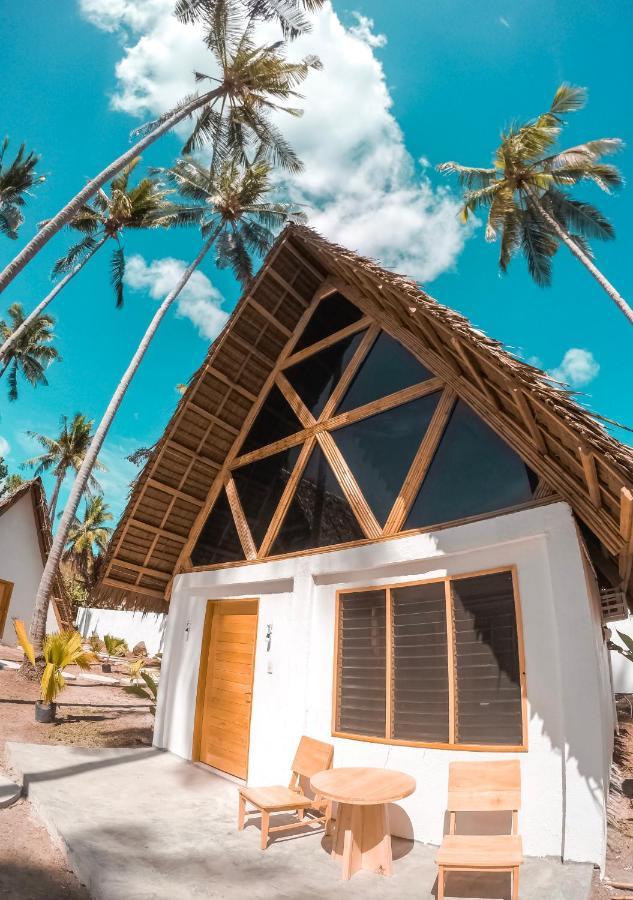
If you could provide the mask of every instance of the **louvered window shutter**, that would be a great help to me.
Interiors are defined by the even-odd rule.
[[[384,737],[386,717],[386,593],[383,589],[342,594],[340,598],[339,615],[339,626],[337,730],[353,734]]]

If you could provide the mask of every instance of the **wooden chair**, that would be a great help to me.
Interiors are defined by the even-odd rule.
[[[523,860],[521,837],[517,834],[519,809],[521,804],[520,765],[518,759],[494,762],[449,763],[448,810],[450,815],[449,834],[445,835],[437,855],[438,873],[437,900],[444,900],[444,886],[445,876],[449,871],[494,872],[510,872],[512,880],[512,900],[519,900],[519,867]],[[455,834],[456,812],[512,812],[512,823],[511,834],[490,835]]]
[[[269,832],[283,831],[318,822],[323,823],[327,834],[332,811],[330,803],[317,795],[313,798],[307,797],[303,792],[302,778],[308,779],[318,772],[331,768],[334,750],[334,746],[302,735],[292,766],[292,773],[289,786],[253,787],[239,788],[238,830],[243,830],[246,816],[254,814],[261,814],[261,850],[267,849]],[[287,824],[271,827],[269,823],[270,814],[296,811],[298,820]],[[319,811],[322,815],[307,817],[305,812],[310,809]],[[254,809],[246,810],[246,801],[253,805]]]

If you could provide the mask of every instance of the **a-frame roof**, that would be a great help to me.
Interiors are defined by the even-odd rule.
[[[52,543],[52,535],[45,494],[41,479],[37,478],[25,481],[14,490],[0,499],[0,518],[5,514],[17,503],[27,496],[31,499],[39,549],[44,566]],[[53,608],[59,628],[68,628],[72,627],[74,617],[71,606],[67,599],[63,580],[58,576],[56,583],[55,596],[52,600]]]
[[[125,608],[164,609],[173,575],[190,567],[191,534],[198,532],[218,493],[228,456],[237,449],[238,436],[250,426],[278,367],[319,298],[336,289],[350,299],[368,317],[410,350],[434,376],[479,414],[512,447],[541,479],[541,493],[566,499],[591,536],[603,577],[611,586],[629,589],[633,551],[633,451],[610,435],[598,419],[541,371],[523,362],[471,325],[465,317],[435,301],[413,281],[332,243],[305,226],[291,225],[280,235],[249,290],[241,298],[227,324],[192,379],[164,433],[133,486],[129,502],[110,543],[97,594],[97,603]]]

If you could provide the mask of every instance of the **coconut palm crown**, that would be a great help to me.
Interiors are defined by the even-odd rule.
[[[24,222],[22,210],[33,186],[45,181],[45,177],[36,174],[35,169],[41,158],[32,151],[26,152],[25,144],[21,145],[13,161],[5,166],[4,159],[10,141],[6,136],[0,146],[0,232],[13,240],[17,239],[19,226]]]
[[[52,344],[55,338],[53,331],[55,321],[50,315],[40,315],[30,322],[3,357],[0,366],[0,378],[7,372],[9,400],[14,401],[18,399],[18,375],[22,375],[32,386],[48,384],[45,372],[50,363],[61,358],[57,350]],[[25,318],[24,312],[20,303],[13,303],[8,310],[8,320],[0,320],[0,342],[7,340],[22,324]]]
[[[116,243],[111,262],[111,277],[118,308],[123,304],[123,281],[125,269],[125,256],[122,235],[125,230],[154,229],[193,224],[188,212],[170,199],[171,191],[166,190],[150,177],[143,178],[133,188],[129,184],[130,176],[140,161],[138,156],[110,183],[110,195],[100,189],[91,205],[86,203],[71,221],[69,227],[85,235],[78,243],[74,244],[62,258],[58,259],[53,268],[52,276],[68,273],[84,258],[91,254],[110,238]]]
[[[289,221],[305,221],[305,213],[286,204],[268,201],[266,195],[271,191],[269,162],[259,156],[252,165],[245,168],[231,160],[211,170],[192,157],[179,158],[171,168],[154,170],[168,183],[178,190],[182,198],[192,203],[189,209],[192,216],[197,214],[203,238],[215,235],[216,264],[221,268],[230,268],[242,285],[246,285],[253,276],[252,255],[262,256],[266,254],[273,242],[277,231]]]
[[[63,560],[71,565],[87,585],[91,582],[96,557],[106,549],[112,530],[107,524],[114,519],[102,495],[96,495],[86,501],[83,519],[75,518],[69,532]]]
[[[624,144],[617,138],[599,138],[562,150],[554,150],[565,124],[563,115],[581,109],[586,103],[586,89],[563,83],[556,92],[549,110],[523,125],[513,125],[503,132],[491,168],[464,166],[456,162],[446,162],[437,167],[440,172],[456,174],[464,190],[462,216],[464,222],[473,214],[483,210],[487,213],[486,240],[500,240],[499,268],[505,273],[512,258],[519,253],[523,253],[530,275],[539,286],[549,286],[552,278],[552,260],[562,241],[580,259],[620,307],[627,304],[591,262],[593,255],[589,241],[614,239],[615,231],[608,219],[592,204],[574,198],[569,191],[582,182],[592,182],[607,193],[622,185],[622,177],[617,167],[604,162],[602,158],[620,150]]]
[[[66,415],[61,417],[59,435],[52,437],[32,431],[27,431],[28,436],[37,441],[44,448],[44,453],[27,460],[22,464],[22,468],[31,468],[35,470],[34,475],[39,476],[48,471],[52,471],[55,481],[49,505],[49,517],[54,520],[60,488],[69,471],[78,471],[82,463],[92,439],[92,430],[94,422],[81,413],[76,413],[70,421]],[[101,491],[98,480],[91,476],[85,492],[89,499],[94,491]],[[98,460],[93,468],[106,472],[106,467]]]
[[[236,9],[242,11],[250,19],[259,19],[265,21],[275,20],[279,23],[285,37],[292,39],[310,30],[310,23],[305,14],[315,12],[323,6],[325,0],[229,0]],[[209,22],[226,0],[178,0],[175,10],[176,17],[184,23]]]

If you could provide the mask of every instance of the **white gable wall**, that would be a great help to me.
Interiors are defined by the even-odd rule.
[[[0,517],[0,579],[14,583],[4,631],[0,636],[0,641],[11,646],[17,645],[12,619],[17,618],[24,620],[28,628],[31,618],[36,594],[43,568],[37,528],[31,493],[27,492]],[[51,606],[47,620],[47,631],[55,631],[59,629]]]
[[[102,640],[106,633],[122,638],[127,641],[130,651],[137,644],[142,641],[145,645],[150,656],[162,651],[166,621],[166,615],[161,613],[144,613],[140,611],[132,611],[87,607],[79,610],[77,618],[77,627],[83,637],[88,637],[95,632]]]
[[[181,576],[175,580],[169,614],[154,743],[188,759],[191,755],[200,650],[207,599],[260,597],[249,760],[249,784],[285,783],[298,738],[304,733],[335,744],[334,765],[370,765],[406,771],[417,779],[417,792],[390,809],[393,832],[438,845],[443,833],[449,760],[517,758],[521,761],[523,800],[520,824],[526,855],[548,855],[603,864],[605,847],[605,797],[613,734],[607,655],[593,614],[573,518],[567,504],[558,503],[440,531],[346,549]],[[336,589],[468,573],[507,565],[517,568],[523,619],[528,701],[528,751],[523,753],[470,752],[396,746],[331,737],[335,597]],[[266,649],[266,625],[273,625],[271,652]]]

